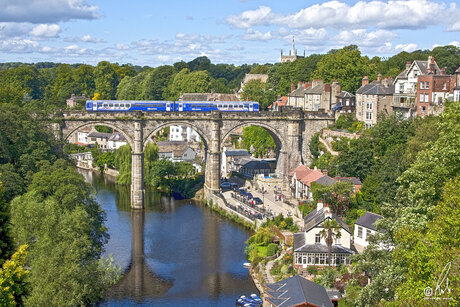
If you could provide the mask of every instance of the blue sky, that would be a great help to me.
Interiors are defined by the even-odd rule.
[[[187,62],[199,56],[208,56],[213,63],[227,63],[231,64],[274,63],[279,61],[281,48],[287,54],[291,48],[293,36],[298,54],[324,53],[333,48],[339,48],[351,44],[357,44],[364,55],[390,56],[404,50],[431,49],[435,46],[452,44],[460,47],[460,0],[450,1],[431,0],[319,1],[278,0],[268,1],[246,0],[172,0],[168,1],[70,0],[0,0],[0,62],[18,61],[23,62],[50,61],[54,62],[95,64],[101,60],[138,65],[148,65],[154,67],[183,60]]]

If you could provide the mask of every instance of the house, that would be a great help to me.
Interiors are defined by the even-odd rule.
[[[200,163],[196,162],[197,152],[185,142],[175,141],[159,141],[157,142],[159,157],[159,159],[167,159],[173,162],[183,162],[183,161],[191,163],[194,167],[197,172],[202,172],[202,167]]]
[[[88,142],[87,140],[88,145],[97,145],[100,149],[104,150],[108,149],[108,142],[109,138],[113,135],[110,133],[103,133],[95,131],[91,131],[88,135],[87,138]]]
[[[70,154],[69,157],[76,162],[76,166],[82,168],[87,169],[91,169],[93,166],[93,160],[91,152],[81,152],[83,153]]]
[[[248,158],[252,155],[245,149],[234,149],[228,150],[225,146],[224,149],[222,153],[222,163],[221,168],[222,176],[226,176],[231,172],[239,172],[240,169],[242,165],[240,162],[241,158]]]
[[[354,234],[353,237],[355,247],[358,252],[362,252],[369,244],[368,241],[369,237],[377,232],[374,224],[378,220],[383,218],[382,216],[371,212],[367,212],[355,222]]]
[[[456,80],[453,92],[453,96],[454,101],[460,101],[460,66],[455,72],[455,76]]]
[[[316,79],[311,82],[299,82],[296,89],[293,83],[291,86],[291,93],[288,94],[287,103],[288,106],[300,108],[307,111],[328,111],[332,109],[332,104],[335,103],[335,97],[341,93],[339,82],[328,83],[324,84],[322,80]]]
[[[75,94],[71,94],[71,96],[70,98],[66,100],[67,107],[70,108],[77,106],[80,101],[84,104],[84,102],[88,99],[85,94],[83,94],[80,96],[76,96]]]
[[[303,192],[304,190],[303,184],[300,180],[312,171],[312,170],[305,165],[300,165],[290,173],[291,180],[290,182],[291,194],[297,199],[301,199],[306,198]]]
[[[328,111],[332,109],[333,101],[335,104],[335,97],[340,94],[341,90],[340,84],[335,81],[331,84],[327,83],[323,85],[323,81],[319,79],[312,80],[312,85],[304,90],[305,98],[305,103],[304,110],[309,111],[317,111],[321,110]]]
[[[170,126],[170,135],[169,140],[172,141],[177,141],[196,142],[200,142],[201,138],[200,136],[195,130],[188,126],[182,125],[178,126]]]
[[[271,172],[270,164],[266,161],[262,160],[252,160],[248,162],[241,166],[240,171],[241,174],[248,178],[252,178],[257,175],[260,174],[264,174],[264,176],[268,176]]]
[[[433,57],[429,57],[429,66],[425,75],[419,75],[417,79],[418,84],[416,97],[417,113],[418,116],[425,116],[433,114],[436,115],[440,113],[444,110],[444,101],[448,99],[453,101],[454,97],[454,88],[456,85],[456,75],[447,75],[444,67],[439,71]]]
[[[270,110],[275,111],[280,111],[281,108],[286,106],[287,104],[288,97],[286,96],[278,96],[277,100],[271,105],[267,108]]]
[[[393,99],[394,88],[393,81],[391,77],[382,80],[379,73],[378,79],[370,83],[368,77],[364,76],[362,80],[362,86],[356,91],[356,117],[358,121],[363,121],[366,128],[369,128],[376,124],[378,119],[378,115],[381,113],[391,114],[393,110],[391,106]]]
[[[299,55],[297,55],[297,50],[295,49],[294,38],[293,38],[292,42],[292,46],[290,52],[289,50],[289,55],[283,55],[283,50],[281,50],[281,63],[293,62],[298,59],[305,58],[305,50],[303,56]]]
[[[310,307],[314,306],[323,307],[332,307],[333,305],[329,296],[325,288],[322,286],[297,275],[271,284],[264,284],[263,306],[277,307],[280,306],[284,307],[291,306],[301,306]]]
[[[356,96],[346,91],[342,91],[337,95],[335,97],[336,101],[332,104],[333,108],[333,109],[336,113],[336,119],[340,114],[353,113],[353,114],[356,112],[355,103]]]
[[[332,212],[328,206],[323,206],[323,203],[318,202],[316,210],[309,213],[304,220],[304,232],[294,233],[294,267],[298,269],[304,269],[311,265],[317,265],[324,266],[328,265],[328,247],[321,233],[325,221],[335,219],[340,227],[340,238],[336,238],[332,245],[331,251],[332,255],[331,264],[336,266],[340,264],[350,265],[350,256],[354,253],[351,249],[351,234],[348,226],[345,222]]]
[[[107,144],[107,148],[110,150],[115,150],[127,144],[128,144],[124,135],[119,132],[114,132],[109,138]]]
[[[428,75],[429,74],[439,75],[441,71],[438,66],[433,57],[429,56],[427,61],[417,60],[406,63],[406,68],[394,79],[394,92],[392,106],[394,111],[403,114],[405,118],[409,118],[414,117],[417,112],[418,114],[417,100],[419,87],[417,86],[419,83],[419,77]]]
[[[88,145],[88,138],[87,140],[88,134],[92,131],[92,127],[88,126],[84,126],[86,127],[79,128],[69,139],[69,142],[72,143],[82,146],[84,146]]]

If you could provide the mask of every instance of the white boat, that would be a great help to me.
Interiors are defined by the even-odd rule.
[[[242,265],[246,268],[250,268],[251,265],[250,262],[246,262]]]

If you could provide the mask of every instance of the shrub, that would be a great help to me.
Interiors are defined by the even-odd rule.
[[[273,243],[270,243],[268,246],[267,251],[267,255],[268,257],[272,256],[276,254],[278,248],[277,244]]]

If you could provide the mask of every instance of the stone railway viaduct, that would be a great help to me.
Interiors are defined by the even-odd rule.
[[[144,150],[151,137],[163,128],[172,125],[184,125],[193,128],[202,138],[206,155],[205,180],[205,196],[209,198],[220,189],[220,164],[224,141],[238,128],[251,125],[259,126],[268,130],[276,143],[277,163],[276,172],[279,178],[283,178],[284,188],[288,188],[289,171],[310,157],[309,146],[311,136],[334,122],[333,114],[307,112],[300,110],[292,109],[279,112],[263,112],[251,113],[221,112],[215,111],[207,113],[196,112],[167,112],[163,113],[153,112],[115,113],[90,113],[78,111],[68,111],[54,117],[59,126],[60,137],[65,141],[79,129],[86,126],[101,125],[110,127],[122,133],[132,148],[131,205],[133,209],[142,209],[144,205]]]

